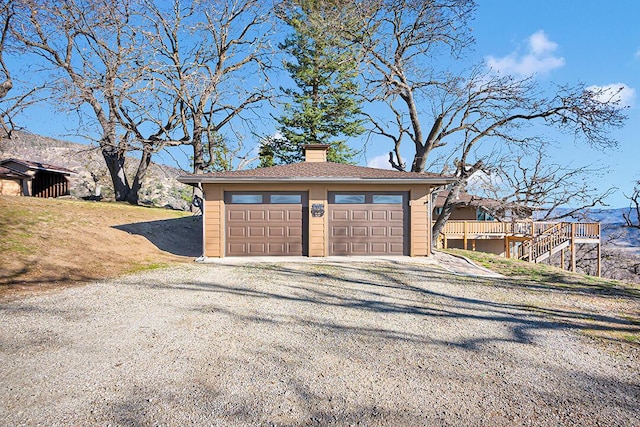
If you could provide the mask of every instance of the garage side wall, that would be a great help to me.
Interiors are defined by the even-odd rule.
[[[225,257],[225,213],[224,192],[254,192],[290,191],[307,192],[309,198],[308,221],[308,257],[322,257],[328,255],[328,192],[369,191],[377,192],[384,191],[408,191],[410,195],[409,222],[409,230],[407,234],[409,241],[409,256],[425,256],[430,255],[428,202],[429,196],[429,187],[425,185],[402,186],[404,185],[320,184],[264,184],[203,184],[205,199],[204,203],[203,248],[204,255],[208,257]],[[310,214],[313,204],[324,205],[325,213],[322,217],[315,217]]]
[[[430,240],[430,229],[429,200],[430,188],[427,186],[413,186],[410,192],[410,245],[410,256],[428,256],[431,254],[430,249],[431,245]]]
[[[224,257],[224,203],[222,187],[219,185],[203,185],[204,192],[203,249],[203,255],[210,257]]]

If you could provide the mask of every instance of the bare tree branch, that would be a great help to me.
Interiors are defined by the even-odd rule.
[[[627,212],[622,213],[623,218],[627,227],[640,229],[640,179],[634,187],[633,191],[630,196],[625,196],[630,201],[630,205]],[[633,217],[635,213],[635,220]]]

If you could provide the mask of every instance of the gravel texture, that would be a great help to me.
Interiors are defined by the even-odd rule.
[[[634,353],[619,352],[503,300],[501,290],[486,283],[492,279],[455,276],[435,265],[411,260],[232,263],[195,264],[144,273],[3,304],[0,308],[0,425],[443,425],[447,426],[580,425],[640,425],[640,368]]]

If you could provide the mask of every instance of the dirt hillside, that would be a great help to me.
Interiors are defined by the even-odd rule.
[[[76,198],[80,198],[99,194],[106,199],[113,199],[113,187],[100,151],[96,146],[78,144],[24,132],[14,131],[11,138],[0,138],[0,159],[15,158],[46,163],[67,168],[77,173],[69,177],[70,183],[70,194]],[[177,182],[176,177],[185,172],[178,169],[152,162],[143,181],[139,196],[142,203],[160,207],[169,207],[175,209],[188,210],[192,194],[191,187]],[[132,182],[139,159],[127,156],[126,171],[128,178]]]
[[[70,200],[0,196],[0,300],[29,292],[37,292],[102,278],[118,276],[125,273],[178,263],[190,262],[201,253],[201,219],[189,213],[166,209],[131,206],[127,204]]]

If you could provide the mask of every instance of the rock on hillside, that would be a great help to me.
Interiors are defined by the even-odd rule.
[[[63,166],[78,173],[70,178],[70,187],[71,195],[78,198],[96,195],[100,195],[107,199],[113,198],[113,188],[100,150],[94,146],[79,144],[47,137],[15,131],[10,138],[0,138],[0,159],[17,158]],[[184,210],[188,210],[191,197],[191,188],[178,182],[175,178],[182,173],[179,169],[167,166],[151,163],[139,194],[141,203]],[[137,159],[130,156],[127,167],[127,174],[131,182],[138,163]]]

